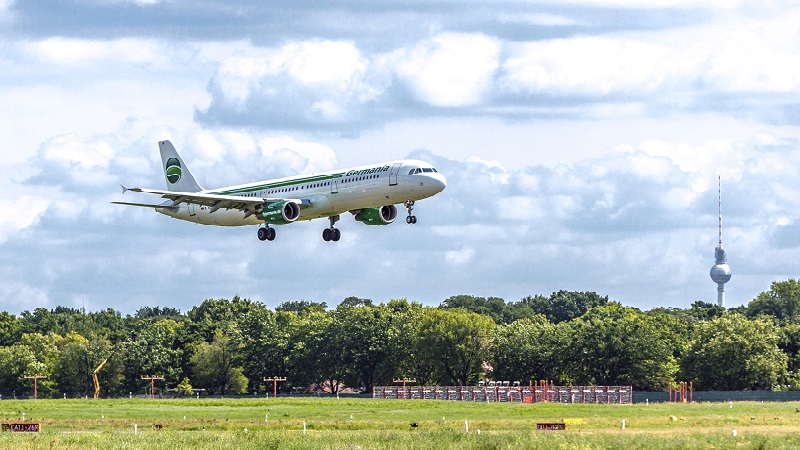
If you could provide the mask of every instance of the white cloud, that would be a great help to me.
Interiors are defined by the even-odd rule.
[[[382,90],[372,85],[367,75],[368,63],[353,44],[344,42],[320,41],[308,41],[288,44],[276,49],[262,50],[260,56],[240,55],[228,58],[221,65],[212,82],[220,95],[215,99],[242,112],[254,100],[276,103],[276,112],[280,111],[279,105],[299,100],[298,95],[304,97],[302,101],[308,103],[303,114],[329,121],[345,120],[350,114],[349,107],[362,104],[373,99]]]
[[[18,311],[27,310],[31,311],[39,307],[50,308],[54,307],[48,296],[47,290],[40,287],[34,287],[25,283],[6,278],[6,281],[0,285],[0,304],[5,310]]]
[[[459,250],[449,251],[445,252],[445,259],[448,263],[456,265],[465,265],[473,261],[476,253],[475,249],[471,247],[465,247]]]
[[[502,63],[501,86],[512,92],[529,91],[560,95],[574,95],[579,94],[602,95],[632,90],[640,94],[653,92],[687,76],[686,70],[679,61],[683,59],[677,54],[680,50],[661,43],[649,43],[630,38],[600,37],[576,37],[572,38],[518,44],[513,46],[513,55]]]
[[[591,5],[603,7],[642,8],[651,8],[655,9],[668,8],[701,8],[716,9],[720,8],[727,9],[733,9],[747,2],[743,0],[569,0],[568,3],[579,5]]]
[[[540,14],[518,13],[501,13],[499,16],[499,20],[504,23],[520,23],[537,26],[569,26],[577,24],[576,20],[570,17],[559,15],[538,13]]]
[[[420,101],[439,107],[450,107],[467,106],[477,103],[488,93],[499,65],[501,45],[500,41],[481,34],[464,34],[444,33],[425,41],[420,42],[413,48],[401,50],[391,56],[397,74],[411,89]]]
[[[6,199],[0,198],[0,246],[18,232],[27,228],[38,222],[47,209],[50,203],[47,199],[39,197],[27,195],[23,195],[16,198],[10,199]]]
[[[166,55],[172,53],[165,48],[161,41],[125,38],[109,41],[101,41],[55,37],[39,41],[28,42],[23,50],[44,62],[65,65],[81,65],[111,60],[124,62],[132,64],[163,64],[167,62]]]
[[[8,21],[13,18],[12,8],[15,4],[15,0],[0,0],[0,23]]]

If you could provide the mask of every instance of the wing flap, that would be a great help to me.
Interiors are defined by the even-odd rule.
[[[175,206],[165,205],[163,204],[159,205],[139,203],[125,202],[119,202],[115,201],[110,203],[115,204],[131,206],[144,207],[158,209],[175,209]]]

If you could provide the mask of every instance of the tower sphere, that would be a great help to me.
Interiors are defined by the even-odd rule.
[[[731,279],[732,273],[730,267],[727,263],[720,263],[715,265],[711,268],[710,273],[711,279],[718,284],[722,284],[726,283]]]

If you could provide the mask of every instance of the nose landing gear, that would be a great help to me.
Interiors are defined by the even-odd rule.
[[[409,224],[416,224],[417,220],[416,216],[412,215],[413,208],[415,202],[412,200],[408,200],[404,202],[404,206],[405,206],[408,212],[408,217],[407,215],[406,222]]]
[[[329,241],[333,241],[335,242],[340,240],[341,234],[340,230],[334,227],[334,224],[340,219],[339,215],[329,217],[330,227],[323,230],[322,236],[324,241],[328,242]]]

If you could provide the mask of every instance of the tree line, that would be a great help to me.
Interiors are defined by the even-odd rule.
[[[631,385],[637,390],[662,390],[679,381],[692,381],[696,390],[800,389],[800,282],[792,279],[774,283],[747,305],[727,310],[698,300],[688,308],[656,308],[646,311],[624,306],[594,292],[556,292],[547,297],[538,295],[511,302],[496,297],[452,296],[433,308],[400,298],[375,305],[371,300],[349,297],[335,308],[309,301],[285,302],[273,310],[248,298],[209,299],[185,313],[173,308],[145,307],[126,317],[111,308],[87,313],[69,307],[39,308],[16,315],[0,312],[0,396],[32,396],[33,382],[24,376],[47,375],[37,383],[40,397],[91,396],[94,392],[92,373],[104,360],[109,359],[98,373],[102,397],[145,393],[150,386],[141,376],[164,376],[157,388],[191,396],[194,388],[221,395],[270,392],[272,385],[263,378],[286,377],[282,390],[339,392],[346,388],[364,392],[399,378],[414,378],[419,385],[466,385],[488,379],[527,382],[545,379],[562,385]]]

